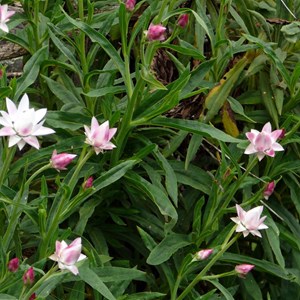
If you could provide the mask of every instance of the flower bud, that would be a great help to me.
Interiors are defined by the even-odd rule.
[[[281,133],[279,137],[277,138],[279,139],[283,139],[285,136],[286,131],[283,127],[283,129],[281,129]]]
[[[83,189],[87,189],[92,187],[93,185],[93,180],[94,180],[92,176],[90,176],[83,184]]]
[[[34,272],[33,267],[31,267],[24,273],[23,277],[23,281],[25,285],[32,285],[34,281]]]
[[[149,41],[153,41],[157,40],[160,41],[164,41],[165,39],[165,35],[166,27],[163,26],[159,24],[157,25],[155,25],[151,23],[148,29],[147,34],[147,39],[148,37]]]
[[[206,259],[212,254],[214,250],[212,249],[205,249],[198,251],[195,256],[196,259],[199,260],[204,260]]]
[[[178,19],[177,24],[181,27],[183,28],[187,26],[189,19],[189,15],[187,14],[182,14]]]
[[[125,4],[126,9],[129,11],[133,11],[136,3],[136,0],[127,0]]]
[[[54,168],[58,171],[62,170],[66,170],[66,166],[70,164],[71,162],[77,155],[65,153],[57,154],[57,151],[55,150],[54,149],[50,162],[53,168]]]
[[[11,272],[16,272],[18,270],[19,266],[19,260],[18,258],[14,258],[10,260],[8,264],[8,270]]]
[[[268,183],[263,193],[264,198],[267,200],[268,200],[268,199],[272,194],[274,192],[275,186],[275,182],[273,181],[269,183]]]
[[[238,273],[239,277],[244,278],[247,274],[248,273],[255,267],[255,265],[247,264],[242,264],[240,265],[236,265],[235,270]]]
[[[33,300],[37,298],[36,294],[34,292],[29,298],[29,300]]]

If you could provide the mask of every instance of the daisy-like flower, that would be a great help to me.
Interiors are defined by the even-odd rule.
[[[24,147],[26,143],[27,143],[38,150],[40,146],[37,137],[38,136],[46,135],[51,134],[56,132],[49,128],[42,126],[45,120],[42,120],[46,114],[47,109],[43,108],[36,111],[32,108],[29,108],[29,100],[27,94],[24,94],[18,106],[18,107],[8,98],[6,98],[6,104],[8,112],[0,111],[2,117],[0,117],[0,124],[4,126],[4,127],[0,129],[0,136],[9,136],[9,142],[8,146],[11,147],[17,144],[20,151]]]
[[[276,141],[282,134],[282,130],[276,130],[272,132],[271,124],[269,122],[264,125],[261,132],[254,129],[251,130],[251,132],[247,132],[246,135],[248,139],[251,143],[246,149],[244,153],[247,154],[252,154],[256,153],[260,162],[264,157],[266,155],[271,157],[275,157],[275,151],[284,151],[284,148],[278,143]]]
[[[6,24],[10,19],[11,16],[15,14],[15,11],[8,11],[8,5],[6,4],[4,5],[0,5],[0,29],[7,33],[9,32],[9,29],[7,25]]]
[[[64,241],[60,242],[61,241],[56,241],[56,246],[55,253],[50,256],[49,258],[54,261],[58,262],[58,267],[62,270],[66,269],[73,273],[75,276],[79,273],[78,269],[75,264],[77,262],[82,260],[86,258],[86,256],[82,254],[81,255],[82,248],[81,237],[77,238],[69,245]]]
[[[269,227],[263,223],[266,218],[266,216],[260,217],[263,210],[263,206],[259,206],[252,209],[247,212],[242,209],[239,205],[236,205],[236,208],[238,216],[236,217],[231,218],[231,220],[237,224],[236,232],[242,232],[244,237],[248,236],[249,232],[250,233],[254,236],[262,237],[260,232],[259,231],[259,230],[266,229]]]
[[[116,147],[113,143],[109,142],[115,134],[117,130],[117,128],[109,128],[109,121],[105,121],[104,123],[100,125],[95,117],[92,117],[91,128],[87,127],[89,126],[84,125],[86,138],[86,143],[94,147],[94,149],[97,155],[105,150],[111,150]]]

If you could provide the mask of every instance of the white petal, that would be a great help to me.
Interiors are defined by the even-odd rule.
[[[273,143],[272,147],[274,151],[284,151],[284,148],[278,143]]]
[[[11,116],[15,115],[17,112],[17,108],[14,102],[8,98],[6,98],[6,103],[8,114]]]
[[[40,136],[47,135],[55,133],[55,131],[53,129],[41,126],[41,127],[36,130],[34,127],[32,134],[34,136]]]
[[[39,143],[36,137],[34,136],[29,136],[27,137],[23,137],[23,140],[27,143],[33,147],[37,149],[41,148],[40,147]]]
[[[7,33],[9,32],[9,29],[7,25],[3,22],[1,22],[0,25],[0,29]]]
[[[250,144],[249,144],[247,148],[246,148],[244,153],[247,154],[252,154],[257,152],[257,151],[252,143]]]
[[[55,253],[53,254],[50,256],[49,255],[49,259],[54,260],[52,261],[57,261],[60,259],[58,257]]]
[[[257,155],[259,161],[260,161],[264,158],[265,154],[262,152],[258,152]]]
[[[9,136],[16,135],[16,132],[10,127],[4,127],[0,129],[0,136]]]
[[[41,109],[40,109],[36,111],[35,112],[35,117],[34,124],[37,124],[38,123],[43,119],[47,112],[47,109],[45,108]]]
[[[24,94],[23,97],[22,97],[18,107],[18,112],[23,112],[29,110],[29,99],[27,94]]]
[[[21,150],[22,150],[25,145],[26,144],[24,140],[21,139],[17,144],[17,145],[20,151]]]
[[[272,131],[271,124],[269,121],[268,123],[266,123],[262,129],[262,131],[269,133],[273,132]]]
[[[69,270],[71,272],[75,275],[79,274],[78,268],[74,265],[68,266],[69,265],[65,265],[65,269]]]
[[[19,136],[15,135],[11,136],[9,138],[9,143],[8,147],[11,147],[15,145],[21,141],[21,138]],[[24,144],[25,146],[25,143]]]

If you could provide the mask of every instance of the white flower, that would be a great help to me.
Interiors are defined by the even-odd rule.
[[[29,100],[27,94],[24,94],[18,106],[18,107],[8,98],[6,98],[6,104],[8,112],[0,111],[2,117],[0,117],[0,124],[4,126],[4,127],[0,129],[0,136],[9,136],[9,148],[17,144],[20,151],[24,146],[27,143],[38,150],[40,146],[36,136],[40,136],[55,133],[55,131],[49,128],[42,126],[45,120],[42,120],[46,114],[47,109],[43,108],[36,111],[32,108],[29,108]]]
[[[10,19],[10,18],[14,13],[15,15],[15,11],[8,11],[8,5],[6,4],[4,5],[0,5],[0,29],[7,33],[9,32],[8,26],[6,24]]]
[[[266,216],[260,217],[263,210],[263,206],[259,206],[252,209],[247,212],[242,209],[239,205],[236,205],[236,208],[238,216],[230,219],[237,224],[236,232],[242,232],[244,237],[248,236],[249,232],[250,233],[254,236],[262,237],[259,231],[259,230],[268,228],[268,226],[263,223],[266,218]]]

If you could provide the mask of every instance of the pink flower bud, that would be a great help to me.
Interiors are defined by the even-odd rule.
[[[204,260],[208,258],[213,252],[215,250],[211,249],[205,249],[198,251],[196,254],[195,258],[198,260]]]
[[[35,293],[34,293],[30,296],[29,300],[33,300],[37,298]]]
[[[32,285],[34,281],[34,272],[33,267],[31,267],[24,273],[23,277],[23,281],[25,285]]]
[[[188,23],[189,19],[189,15],[187,14],[182,14],[178,19],[177,23],[180,27],[185,28]]]
[[[149,41],[153,41],[157,40],[160,41],[164,41],[165,39],[165,35],[166,27],[163,26],[159,24],[157,25],[155,25],[151,23],[148,29],[147,34],[147,39],[148,37]]]
[[[84,182],[83,187],[84,189],[91,188],[93,185],[93,180],[94,180],[92,176],[91,176]]]
[[[248,273],[255,267],[255,265],[247,264],[242,264],[240,265],[236,265],[235,270],[241,278],[245,278],[245,277],[247,274]]]
[[[66,170],[66,166],[70,164],[71,162],[77,155],[65,153],[57,154],[57,151],[55,150],[54,149],[50,162],[53,168],[54,168],[58,171],[62,170]]]
[[[268,183],[263,193],[264,198],[267,200],[268,200],[268,199],[272,194],[274,192],[275,186],[275,182],[273,181],[269,183]]]
[[[19,260],[18,258],[14,258],[10,260],[8,264],[8,270],[11,272],[16,272],[18,270],[19,266]]]
[[[129,11],[133,11],[136,3],[136,0],[127,0],[125,4],[127,10]]]

